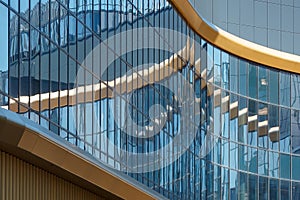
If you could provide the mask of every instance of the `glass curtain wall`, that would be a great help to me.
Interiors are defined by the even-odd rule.
[[[125,168],[119,160],[126,159],[119,151],[113,148],[111,144],[130,152],[139,153],[153,152],[169,144],[185,125],[181,120],[185,113],[181,113],[182,106],[169,88],[158,83],[171,77],[163,68],[167,66],[181,75],[193,88],[195,95],[194,105],[200,106],[199,113],[192,112],[196,124],[195,139],[189,147],[175,162],[154,171],[145,170],[141,173],[123,172],[170,199],[300,199],[300,193],[300,116],[300,75],[277,70],[239,58],[215,47],[194,33],[166,0],[68,0],[0,0],[0,14],[1,28],[0,45],[2,50],[0,56],[0,106],[30,119],[91,154],[94,158],[121,170]],[[168,49],[177,44],[180,51],[165,50],[150,48],[146,40],[141,45],[146,48],[132,50],[120,55],[120,48],[130,48],[131,43],[138,42],[148,33],[141,31],[135,37],[127,31],[147,27],[161,27],[187,35],[188,39],[174,36],[172,31],[167,34],[158,34],[157,41]],[[114,54],[114,60],[104,72],[96,66],[86,67],[84,60],[94,48],[111,37],[124,32],[120,39],[112,41],[114,48],[105,47],[93,53],[104,62],[109,62],[103,55]],[[157,134],[148,138],[140,138],[127,134],[135,131],[134,124],[146,127],[153,127],[153,119],[166,122]],[[201,155],[201,148],[205,141],[205,136],[212,134],[216,144],[206,156]],[[183,90],[176,80],[172,81],[172,86]],[[155,63],[162,67],[155,70],[155,65],[144,64]],[[79,73],[83,74],[81,81],[76,80]],[[132,118],[131,124],[127,123],[127,115]],[[158,109],[151,111],[151,107],[158,104]],[[159,78],[157,82],[151,81],[151,77]],[[123,88],[119,92],[114,92],[116,88]],[[104,135],[110,142],[101,139]],[[139,76],[141,72],[148,76]]]

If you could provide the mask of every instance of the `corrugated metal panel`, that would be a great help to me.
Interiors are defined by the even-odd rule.
[[[90,200],[97,199],[104,199],[91,192],[48,172],[30,164],[14,156],[0,150],[0,198],[5,200],[26,199],[31,200],[35,199],[38,200],[42,199],[46,200],[63,199],[81,200],[86,199]]]

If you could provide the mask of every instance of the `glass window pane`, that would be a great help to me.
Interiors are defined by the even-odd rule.
[[[292,110],[291,113],[291,135],[292,153],[300,154],[300,111],[296,110]]]
[[[247,143],[250,145],[255,146],[257,145],[257,131],[258,123],[257,119],[258,109],[258,102],[255,100],[249,99],[248,104],[248,139]]]
[[[30,83],[29,78],[30,67],[29,64],[29,31],[28,33],[29,28],[29,24],[23,20],[21,18],[20,22],[20,26],[22,26],[22,28],[20,28],[19,37],[19,58],[18,58],[20,62],[19,65],[19,75],[20,95],[23,96],[29,96],[30,85],[28,84]],[[28,104],[29,99],[27,99],[24,103]]]
[[[50,22],[49,24],[50,20],[50,11],[49,13],[50,4],[48,0],[41,0],[41,2],[40,9],[41,7],[40,13],[40,17],[39,15],[41,23],[40,26],[41,24],[41,31],[45,33],[49,38],[50,36]]]
[[[230,170],[230,199],[234,200],[238,199],[238,181],[237,172],[232,170]]]
[[[31,54],[30,70],[31,76],[31,91],[30,95],[35,95],[40,93],[39,75],[40,67],[40,48],[39,39],[40,37],[39,32],[33,29],[31,29],[30,36]]]
[[[248,187],[249,193],[248,191],[249,197],[250,200],[254,200],[258,199],[258,180],[257,176],[253,175],[249,175],[249,182]]]
[[[221,174],[221,167],[216,165],[214,167],[214,198],[217,199],[221,199],[221,176],[220,178]]]
[[[300,107],[300,77],[298,75],[292,74],[291,77],[291,107],[299,109]]]
[[[239,153],[238,151],[239,157],[238,156],[239,164],[239,169],[242,170],[247,171],[247,162],[246,164],[248,154],[247,150],[248,150],[247,146],[241,145],[239,145]]]
[[[290,199],[290,181],[280,181],[280,193],[281,199]]]
[[[9,74],[9,94],[14,97],[18,97],[19,93],[19,85],[18,81],[19,73],[19,56],[18,58],[19,52],[19,44],[18,29],[19,18],[12,12],[10,12],[10,19],[12,23],[10,25],[9,38],[10,44],[9,55],[10,59]],[[11,106],[10,109],[12,109]]]
[[[17,11],[18,11],[19,6],[18,2],[20,1],[12,0],[10,2],[10,7],[11,7]]]
[[[247,143],[248,125],[248,117],[247,113],[248,109],[247,110],[248,103],[247,98],[241,97],[239,97],[238,114],[238,125],[239,123],[238,132],[238,141],[246,144]]]
[[[283,152],[290,152],[290,135],[291,129],[290,124],[291,120],[290,111],[289,109],[281,108],[280,113],[280,151]]]
[[[214,96],[214,112],[213,116],[214,120],[216,123],[214,123],[214,131],[215,135],[221,135],[221,130],[222,132],[221,127],[222,129],[221,125],[222,123],[221,118],[221,114],[222,110],[221,109],[221,105],[220,105],[222,101],[221,100],[220,89],[215,87]]]
[[[222,88],[227,89],[229,89],[229,55],[227,53],[223,52],[222,53],[222,64],[221,68],[222,80]]]
[[[248,183],[248,174],[240,172],[239,173],[239,199],[246,199],[248,195],[247,193]]]
[[[214,83],[219,86],[221,86],[221,53],[219,49],[215,48],[214,49]]]
[[[239,93],[243,95],[247,95],[247,81],[248,83],[247,79],[248,65],[245,61],[240,59],[239,72]]]
[[[33,27],[39,27],[39,11],[40,7],[39,4],[39,0],[31,0],[30,3],[30,7],[31,11],[30,16],[30,22]]]
[[[279,88],[278,72],[274,70],[270,70],[270,83],[269,92],[270,102],[273,103],[278,104],[279,91],[278,87]]]
[[[239,168],[238,167],[238,144],[231,142],[230,145],[230,160],[229,165],[230,163],[230,168],[235,169]]]
[[[29,15],[28,8],[29,10],[29,0],[24,0],[20,1],[20,11],[22,16],[26,18],[25,19],[29,20],[28,19]]]
[[[229,132],[230,114],[230,109],[229,94],[228,92],[222,91],[222,102],[221,106],[222,114],[222,124],[221,135],[224,137],[228,138],[229,136]]]
[[[259,146],[262,147],[267,148],[268,146],[269,141],[268,130],[268,104],[263,103],[259,103],[258,118],[258,131],[259,135],[258,142]]]
[[[280,91],[279,96],[280,94],[280,103],[281,105],[290,106],[290,76],[289,74],[284,72],[280,72],[279,81]]]
[[[290,179],[290,155],[284,154],[280,154],[280,176],[281,178],[285,178]]]
[[[268,178],[263,177],[259,177],[259,199],[262,199],[267,200],[268,198]]]
[[[207,77],[207,45],[206,41],[202,40],[201,41],[201,49],[200,53],[201,55],[200,64],[201,62],[200,66],[201,74],[203,74],[203,78],[206,79]]]
[[[229,166],[229,144],[228,140],[222,140],[221,149],[222,149],[221,158],[221,164],[227,166]]]
[[[269,155],[269,175],[273,177],[278,177],[279,173],[279,154],[276,152],[271,152],[270,150]]]
[[[248,159],[249,171],[253,173],[257,173],[258,167],[258,153],[256,148],[254,148],[248,147]]]
[[[279,139],[279,111],[278,107],[273,105],[269,105],[268,108],[268,119],[269,131],[268,129],[269,135],[269,139],[270,143],[269,144],[269,148],[273,150],[279,150],[279,145],[278,147]]]
[[[229,174],[228,172],[229,170],[225,168],[222,168],[221,171],[221,179],[222,195],[222,199],[226,200],[228,199],[229,191],[229,179],[228,174]]]
[[[269,188],[270,188],[269,193],[269,198],[273,200],[279,199],[279,181],[276,179],[270,179],[270,183]]]
[[[292,182],[292,200],[299,200],[300,198],[300,183],[296,182]]]
[[[268,87],[269,81],[268,76],[269,78],[268,74],[268,70],[266,68],[260,67],[259,66],[258,81],[258,96],[259,100],[266,101],[268,101]]]
[[[292,156],[292,179],[296,180],[300,180],[300,175],[299,171],[300,167],[300,157],[296,156]]]
[[[235,106],[230,106],[230,127],[230,140],[235,141],[237,141],[238,137],[238,96],[233,94],[231,94],[230,97],[230,104]]]
[[[0,46],[2,50],[0,54],[0,88],[1,92],[8,93],[8,11],[6,7],[1,4],[0,5],[0,19],[1,29],[0,42]],[[7,98],[0,94],[0,106],[5,105],[7,105]]]
[[[264,150],[258,150],[258,174],[267,175],[268,175],[268,170],[269,172],[268,168],[269,166],[268,151]]]
[[[213,70],[213,46],[209,44],[207,44],[207,80],[210,81],[210,80],[213,76],[214,71]]]
[[[230,56],[230,90],[233,92],[238,92],[238,59],[235,57],[234,56]]]
[[[249,71],[249,80],[248,84],[249,90],[248,88],[249,92],[249,97],[256,98],[257,98],[257,66],[250,64],[248,69]]]

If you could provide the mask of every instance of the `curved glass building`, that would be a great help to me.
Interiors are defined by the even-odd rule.
[[[243,1],[233,0],[218,0],[208,1],[202,0],[198,1],[190,0],[197,12],[206,19],[224,30],[250,41],[279,50],[300,55],[300,42],[299,38],[300,30],[299,28],[300,6],[299,2],[295,0],[264,0],[260,1],[256,0]]]
[[[246,199],[300,199],[300,57],[295,49],[274,48],[296,54],[291,54],[272,49],[269,43],[264,46],[244,40],[225,31],[203,18],[201,12],[201,1],[197,3],[183,0],[0,0],[0,107],[0,167],[0,195],[6,199],[18,197],[35,198],[100,199]],[[30,188],[22,173],[29,177]],[[290,31],[281,26],[281,32]]]

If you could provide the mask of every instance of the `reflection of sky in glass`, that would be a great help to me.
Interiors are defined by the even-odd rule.
[[[26,13],[24,12],[28,11],[29,7],[29,2],[27,1],[20,1],[20,9],[21,13]],[[27,14],[28,16],[28,13]]]
[[[293,130],[297,130],[298,116],[294,116],[290,107],[291,97],[295,107],[300,108],[298,76],[283,72],[269,70],[254,63],[249,63],[222,51],[198,37],[202,47],[197,49],[190,49],[195,58],[187,58],[188,64],[179,71],[194,87],[198,102],[201,107],[201,113],[195,114],[196,122],[201,122],[195,142],[183,156],[171,165],[156,172],[145,173],[138,176],[162,186],[177,199],[175,195],[187,190],[186,195],[200,196],[202,191],[220,199],[219,189],[224,182],[224,199],[237,195],[246,196],[250,199],[256,199],[256,193],[243,193],[248,189],[253,191],[268,180],[257,175],[267,175],[289,179],[290,176],[298,180],[300,176],[294,176],[290,169],[293,163],[297,170],[300,165],[300,160],[295,160],[289,153],[295,150],[296,139],[293,135]],[[24,115],[96,157],[100,160],[119,170],[124,169],[124,161],[126,157],[121,151],[114,149],[114,145],[120,149],[135,153],[153,152],[172,142],[174,136],[178,135],[184,126],[181,107],[176,99],[164,88],[152,83],[134,91],[126,88],[135,82],[122,83],[126,91],[117,97],[105,96],[110,89],[104,89],[97,99],[94,95],[91,101],[81,102],[71,101],[75,105],[62,103],[49,109],[49,104],[40,112],[38,104],[30,104],[37,112]],[[19,99],[26,103],[40,101],[39,92],[43,92],[48,98],[65,98],[62,91],[58,93],[55,83],[61,81],[64,91],[76,88],[73,79],[76,75],[76,51],[73,58],[69,57],[65,51],[60,51],[60,61],[56,50],[49,55],[49,41],[43,36],[39,46],[39,32],[32,28],[30,41],[26,31],[20,33],[21,40],[19,47],[11,45],[12,53],[8,53],[7,48],[8,41],[7,14],[5,7],[0,2],[0,37],[0,70],[7,70],[8,56],[16,54],[10,63],[11,69],[9,76],[11,83],[8,91],[8,75],[3,76],[5,83],[0,90],[15,95],[23,95]],[[106,39],[109,31],[119,31],[116,27],[122,22],[131,29],[141,20],[141,26],[151,26],[141,17],[135,21],[136,9],[126,0],[63,0],[64,4],[69,6],[74,13],[68,17],[61,16],[59,25],[54,19],[51,23],[51,29],[45,29],[49,24],[49,17],[43,17],[41,30],[64,48],[68,45],[72,50],[83,47],[90,48],[91,35],[101,42],[92,32],[84,28],[81,22],[76,21],[77,16],[90,27],[97,25],[96,29]],[[113,63],[107,71],[108,75],[101,76],[102,81],[114,79],[124,75],[130,79],[134,72],[145,69],[146,65],[168,61],[171,52],[146,47],[141,50],[128,53],[123,57],[124,61]],[[130,132],[143,133],[139,129],[134,130],[133,122],[151,128],[152,124],[149,117],[149,109],[155,102],[169,108],[165,127],[154,137],[147,139],[139,139],[126,133]],[[174,21],[174,16],[168,8],[152,14],[159,9],[159,0],[131,0],[153,25],[158,25],[153,16],[157,16],[164,20],[164,25],[168,26],[169,19],[173,19],[170,28],[186,31],[181,21],[179,26]],[[50,9],[57,9],[58,0],[39,0],[23,1],[11,0],[13,9],[20,7],[20,12],[26,12],[30,1],[31,9],[38,11],[37,2],[41,1],[45,15],[49,13],[49,1],[51,1]],[[31,93],[22,91],[22,82],[26,86],[29,76],[25,66],[27,60],[17,54],[17,52],[28,52],[30,43],[32,62],[26,66],[31,67],[31,72],[39,74],[38,66],[42,68],[41,77],[32,74]],[[206,135],[211,132],[215,134],[213,142],[217,137],[220,141],[206,158],[199,159],[205,151],[201,153]],[[280,128],[277,136],[280,140],[275,142],[269,140],[270,132],[260,130],[257,123],[268,122],[266,130],[279,124]],[[73,69],[68,73],[62,73],[59,80],[53,71],[49,74],[50,67],[56,67],[57,62],[62,69]],[[245,114],[251,118],[252,129],[239,114],[244,108],[248,108]],[[105,10],[120,10],[130,13],[120,15],[121,20],[114,18],[116,14]],[[277,106],[277,101],[288,107],[276,109],[277,115],[272,116],[271,108]],[[201,60],[201,74],[196,75],[193,64]],[[272,73],[281,78],[274,83],[279,85],[271,88]],[[18,80],[14,74],[14,68],[20,71],[23,78]],[[239,95],[240,91],[249,91],[251,99]],[[180,82],[170,82],[170,86],[181,88]],[[274,98],[275,105],[267,104],[271,101],[271,94],[275,93]],[[94,22],[90,11],[92,8],[96,9]],[[7,106],[8,101],[2,97],[0,104]],[[246,171],[250,171],[249,182],[245,181]],[[158,110],[157,118],[165,115],[164,111]],[[249,103],[258,100],[258,94],[264,102]],[[221,177],[221,182],[215,182],[213,177]],[[191,179],[196,186],[186,186]],[[54,18],[59,15],[55,10],[50,18]],[[14,67],[14,62],[21,62],[25,63]],[[67,98],[73,99],[78,96],[70,96],[68,91]],[[270,179],[268,187],[272,190],[273,186]],[[18,30],[18,22],[11,28]],[[138,67],[131,71],[131,63]],[[179,39],[180,44],[185,45],[185,40]],[[132,116],[132,124],[128,123],[128,118]],[[14,32],[9,35],[11,44]],[[11,12],[10,19],[17,15]],[[225,168],[213,163],[221,163]],[[285,170],[286,174],[281,174],[280,170]],[[208,75],[212,81],[205,80]],[[85,79],[91,75],[88,71]],[[258,111],[265,109],[264,114]],[[164,1],[160,7],[168,3]],[[132,59],[136,54],[138,59]],[[56,29],[54,24],[61,27]],[[37,88],[33,87],[37,81]],[[206,159],[210,164],[206,166]],[[50,94],[46,93],[53,88]],[[70,85],[64,86],[69,81]],[[97,12],[101,8],[103,12]],[[172,151],[178,151],[178,147]],[[285,164],[281,164],[283,158]],[[269,199],[275,199],[270,195]],[[277,124],[272,123],[275,119]],[[94,7],[90,6],[94,2]],[[220,133],[223,137],[219,138]]]
[[[7,18],[8,16],[6,7],[1,4],[0,5],[0,26],[2,27],[0,33],[0,69],[1,71],[5,71],[7,70],[8,62],[8,32],[7,30],[8,26],[8,22]]]

